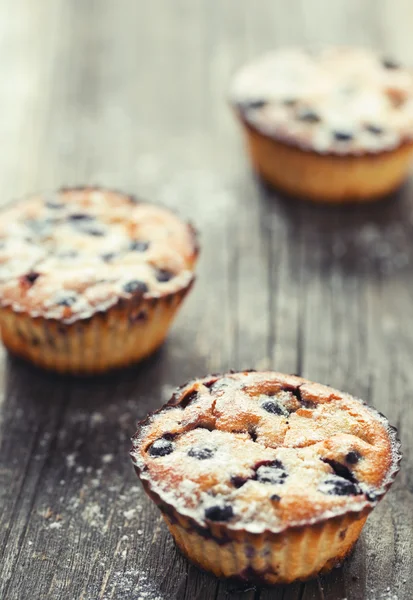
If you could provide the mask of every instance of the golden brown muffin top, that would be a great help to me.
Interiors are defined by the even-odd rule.
[[[141,479],[165,504],[203,525],[213,522],[225,522],[230,528],[259,532],[267,529],[277,532],[289,527],[314,522],[350,511],[358,511],[374,506],[385,492],[398,469],[399,447],[394,431],[383,416],[357,399],[328,387],[296,377],[273,372],[242,372],[210,377],[190,383],[178,390],[167,405],[146,419],[133,439],[132,459]]]
[[[321,153],[350,154],[375,153],[397,147],[402,143],[413,138],[413,71],[402,67],[394,61],[378,56],[370,50],[357,48],[325,48],[317,53],[297,48],[288,48],[272,52],[246,66],[235,76],[231,89],[231,100],[244,120],[264,134],[284,142]]]
[[[197,253],[196,237],[192,228],[167,209],[140,201],[119,192],[90,188],[64,189],[52,194],[40,194],[18,202],[2,211],[0,223],[0,303],[16,311],[70,322],[89,317],[98,311],[106,310],[123,298],[157,297],[176,292],[190,284]]]

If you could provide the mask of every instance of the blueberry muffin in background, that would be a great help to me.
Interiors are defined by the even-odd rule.
[[[271,52],[241,69],[234,77],[230,93],[230,101],[243,126],[253,166],[266,182],[290,195],[319,202],[333,202],[368,201],[384,196],[398,187],[407,178],[413,152],[413,70],[404,68],[396,62],[378,56],[370,50],[353,48],[326,48],[316,52],[291,48]]]
[[[268,584],[286,583],[310,578],[339,564],[351,551],[369,514],[393,483],[401,461],[400,444],[384,416],[354,397],[298,377],[272,372],[246,372],[201,378],[179,388],[168,403],[141,423],[133,441],[131,456],[136,471],[148,495],[159,507],[178,547],[194,563],[220,577],[234,578]]]
[[[50,194],[40,194],[9,205],[2,210],[0,222],[0,329],[4,344],[10,351],[40,366],[63,373],[90,374],[128,365],[148,356],[162,343],[178,308],[193,284],[198,247],[193,228],[167,209],[139,201],[123,193],[90,187],[63,190]]]

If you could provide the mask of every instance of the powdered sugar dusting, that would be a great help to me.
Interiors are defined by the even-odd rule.
[[[77,452],[73,452],[73,453],[66,455],[66,463],[68,468],[73,468],[75,465]]]
[[[243,528],[257,533],[267,528],[277,531],[289,525],[330,517],[350,510],[357,511],[374,504],[394,475],[399,459],[398,450],[386,420],[356,399],[326,387],[294,377],[271,373],[240,373],[211,378],[190,384],[180,392],[181,404],[154,415],[135,437],[132,457],[140,472],[140,477],[149,482],[150,487],[167,504],[202,523],[206,521],[229,521],[232,529]],[[389,456],[393,456],[392,467],[388,467]],[[298,519],[296,515],[297,503],[300,507]]]
[[[126,520],[130,520],[134,518],[136,511],[136,509],[134,508],[131,509],[123,512],[123,516],[124,516]]]
[[[112,573],[104,594],[101,600],[111,600],[115,597],[123,597],[128,598],[133,596],[133,600],[166,600],[166,596],[160,592],[158,588],[146,571],[142,570],[127,569],[124,571],[116,571]]]
[[[108,464],[112,463],[114,458],[113,454],[106,454],[102,456],[102,463],[107,464]]]

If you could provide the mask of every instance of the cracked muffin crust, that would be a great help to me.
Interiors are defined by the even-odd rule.
[[[384,195],[399,185],[407,175],[413,146],[413,72],[392,60],[379,56],[367,49],[344,47],[322,49],[318,52],[297,48],[288,48],[271,52],[241,69],[235,76],[231,86],[230,100],[245,129],[254,167],[269,183],[291,194],[306,198],[325,201],[367,199]]]
[[[144,421],[133,439],[132,460],[146,491],[159,506],[178,545],[191,560],[218,575],[262,580],[268,583],[278,583],[307,578],[330,568],[346,556],[355,542],[368,515],[390,486],[399,468],[400,452],[395,433],[383,416],[357,399],[327,387],[296,377],[270,372],[241,372],[200,379],[179,389],[167,405]],[[288,558],[292,552],[301,558],[291,564]]]
[[[193,283],[193,272],[198,252],[195,231],[170,211],[119,192],[88,187],[61,190],[51,194],[40,194],[13,204],[2,211],[0,227],[0,322],[4,343],[11,350],[41,365],[63,371],[93,372],[134,362],[153,351],[162,341],[179,304]],[[83,339],[71,340],[80,334]]]

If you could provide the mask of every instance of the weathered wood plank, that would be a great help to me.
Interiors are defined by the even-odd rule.
[[[365,3],[317,0],[311,3],[261,0],[252,7],[247,0],[226,2],[105,0],[89,2],[42,1],[34,12],[27,0],[0,4],[0,61],[3,76],[0,82],[0,133],[5,148],[0,173],[1,201],[36,189],[86,182],[118,187],[158,200],[192,218],[201,230],[203,247],[198,283],[177,321],[166,346],[142,366],[93,381],[77,381],[45,375],[17,361],[2,362],[0,485],[0,598],[70,598],[86,600],[175,600],[365,599],[410,599],[412,586],[412,449],[413,413],[410,409],[413,346],[411,185],[402,190],[398,201],[360,209],[328,210],[281,199],[252,178],[235,121],[224,101],[230,73],[244,60],[271,47],[291,43],[338,42],[367,44],[409,60],[411,7],[407,1]],[[267,366],[308,376],[361,395],[400,425],[405,452],[404,468],[391,494],[373,514],[353,555],[343,568],[310,583],[262,590],[221,582],[193,567],[177,552],[156,509],[144,496],[126,454],[136,421],[168,398],[174,386],[194,376],[230,368]]]

